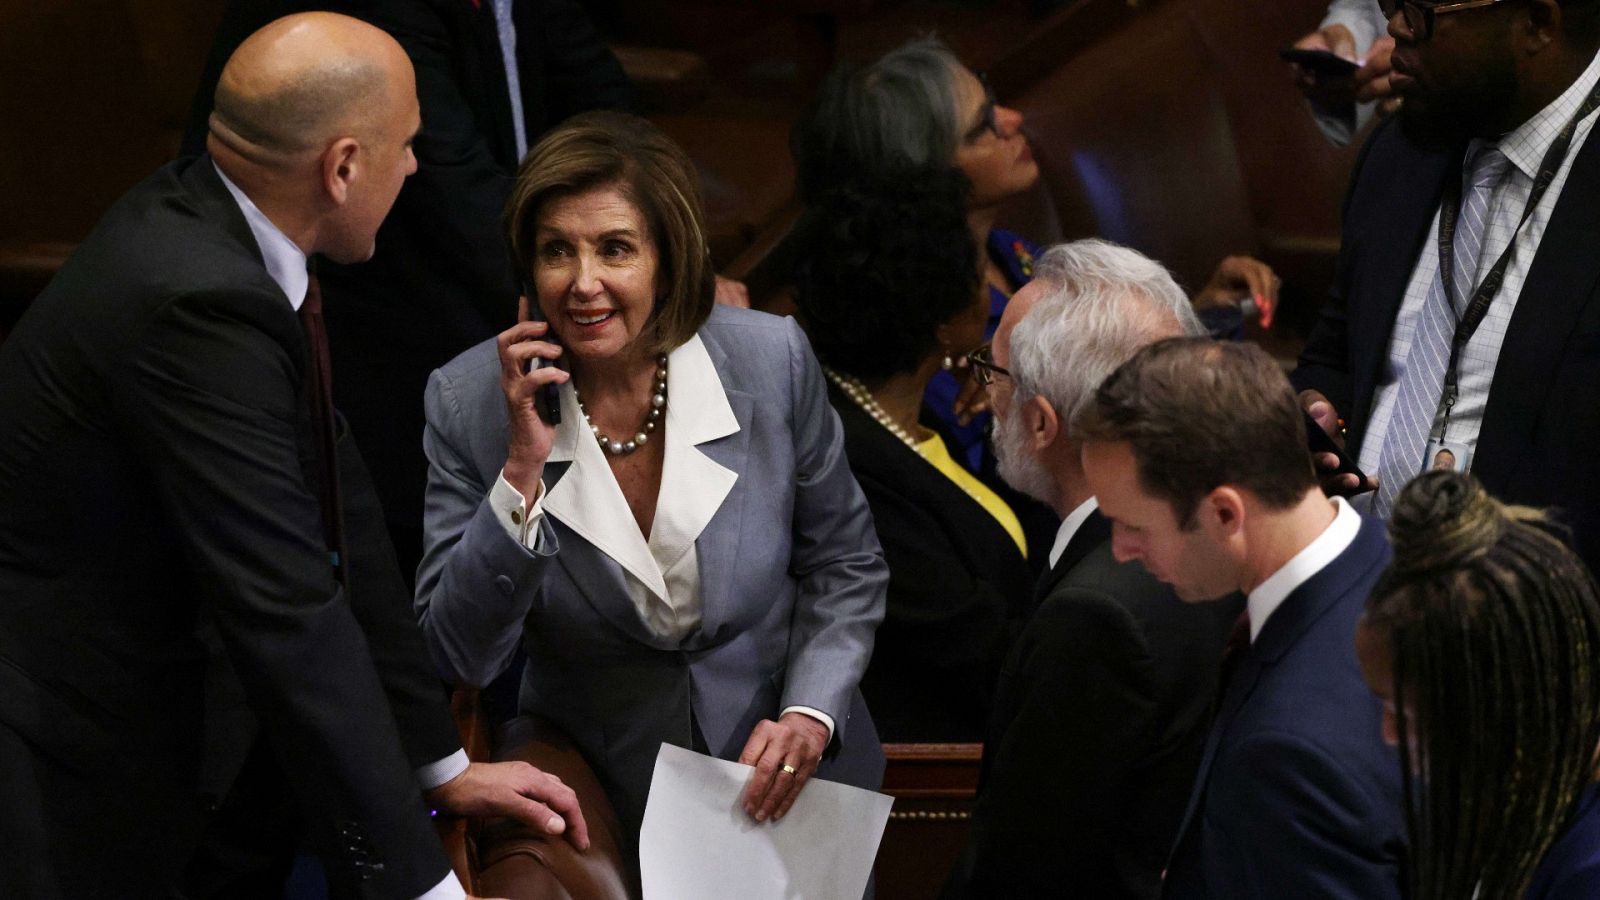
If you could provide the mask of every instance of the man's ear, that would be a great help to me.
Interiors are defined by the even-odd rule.
[[[1519,29],[1520,42],[1530,55],[1544,49],[1561,35],[1564,24],[1564,12],[1558,0],[1534,0],[1528,5],[1525,22],[1527,26],[1525,31]]]
[[[350,189],[361,174],[362,157],[360,143],[354,138],[346,137],[335,141],[322,155],[322,174],[325,192],[336,205],[342,206],[348,201]]]
[[[1198,514],[1204,526],[1215,531],[1218,536],[1230,537],[1240,532],[1243,528],[1245,513],[1245,507],[1242,496],[1238,490],[1228,485],[1222,485],[1212,490],[1201,502]]]
[[[1034,395],[1028,399],[1021,410],[1032,446],[1036,451],[1045,449],[1055,442],[1061,432],[1059,416],[1051,403],[1041,395]]]

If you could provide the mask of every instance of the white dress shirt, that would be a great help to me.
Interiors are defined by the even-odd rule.
[[[1048,557],[1049,568],[1054,568],[1070,542],[1086,520],[1098,507],[1097,497],[1091,497],[1072,510],[1061,522],[1055,540]]]
[[[696,540],[734,486],[738,475],[702,453],[696,445],[738,432],[739,426],[714,365],[702,341],[695,335],[668,355],[668,399],[664,429],[651,437],[665,442],[663,472],[652,528],[647,539],[641,532],[605,455],[585,422],[570,382],[560,387],[562,410],[548,461],[572,463],[552,490],[539,484],[532,505],[501,474],[489,495],[490,507],[507,532],[527,550],[536,550],[540,539],[539,518],[548,513],[615,560],[623,570],[627,596],[652,634],[679,643],[699,629],[703,607]],[[827,725],[830,742],[835,725],[830,715],[809,707],[791,706],[782,712],[802,712]]]
[[[305,300],[309,283],[307,255],[259,210],[250,198],[213,163],[213,167],[240,209],[257,243],[269,276],[282,289],[292,308],[298,313]]]
[[[259,247],[268,274],[284,293],[296,313],[304,303],[309,284],[306,254],[260,211],[244,192],[217,167],[216,172],[240,209]],[[458,749],[454,754],[416,769],[416,776],[423,791],[431,790],[455,778],[469,766],[469,760],[464,750]],[[452,871],[437,885],[417,900],[460,900],[467,895]]]
[[[1350,546],[1360,529],[1361,517],[1341,496],[1330,501],[1337,507],[1336,517],[1320,535],[1266,579],[1247,595],[1247,610],[1250,627],[1250,638],[1253,643],[1269,617],[1295,589],[1327,566]]]
[[[1503,180],[1490,196],[1486,233],[1473,284],[1457,286],[1468,299],[1515,234],[1520,235],[1501,287],[1459,360],[1459,396],[1450,416],[1448,440],[1475,450],[1500,350],[1531,264],[1574,160],[1592,130],[1598,113],[1593,113],[1578,124],[1569,149],[1546,193],[1520,232],[1514,232],[1528,200],[1541,161],[1561,129],[1568,123],[1600,78],[1600,57],[1598,53],[1577,80],[1557,99],[1519,127],[1493,142],[1512,164]],[[1400,379],[1411,347],[1419,314],[1438,270],[1438,215],[1436,211],[1398,313],[1386,360],[1392,376],[1379,379],[1358,463],[1365,472],[1376,472],[1397,399]],[[1465,158],[1471,160],[1482,142],[1474,141]],[[1458,297],[1457,316],[1465,310]]]

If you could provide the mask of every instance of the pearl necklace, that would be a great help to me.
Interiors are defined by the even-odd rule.
[[[615,457],[631,453],[647,443],[649,436],[657,429],[658,423],[665,410],[667,402],[667,355],[659,355],[649,410],[639,430],[631,440],[625,442],[608,439],[593,422],[584,405],[575,383],[573,385],[573,393],[584,419],[603,450]]]
[[[879,424],[919,455],[925,456],[916,439],[885,412],[862,382],[852,376],[845,375],[825,366],[823,370],[826,376],[853,402]]]

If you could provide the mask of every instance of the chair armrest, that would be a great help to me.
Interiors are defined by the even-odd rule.
[[[525,715],[502,725],[496,734],[494,761],[521,760],[557,777],[574,790],[586,820],[591,841],[590,849],[580,854],[564,836],[550,836],[514,821],[502,819],[483,822],[475,839],[478,865],[476,885],[482,894],[499,897],[562,900],[628,900],[642,896],[632,852],[622,850],[635,842],[624,840],[619,823],[598,778],[570,740],[549,721]]]
[[[467,818],[435,813],[435,826],[453,870],[467,892],[473,895],[479,895],[475,876],[478,868],[475,842],[476,822]],[[489,745],[488,729],[477,689],[462,687],[454,690],[451,697],[451,713],[464,749],[471,762],[487,761]]]

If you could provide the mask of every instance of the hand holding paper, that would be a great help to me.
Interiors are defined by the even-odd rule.
[[[797,797],[785,818],[764,823],[753,820],[742,807],[743,793],[751,777],[751,767],[663,744],[657,759],[640,837],[640,864],[645,900],[778,900],[857,900],[863,895],[893,800],[888,796],[824,780],[815,780]]]
[[[755,768],[744,794],[743,807],[758,822],[770,818],[781,819],[788,811],[819,764],[828,740],[828,727],[816,719],[799,712],[788,712],[775,722],[766,719],[757,725],[739,758],[739,762]]]

